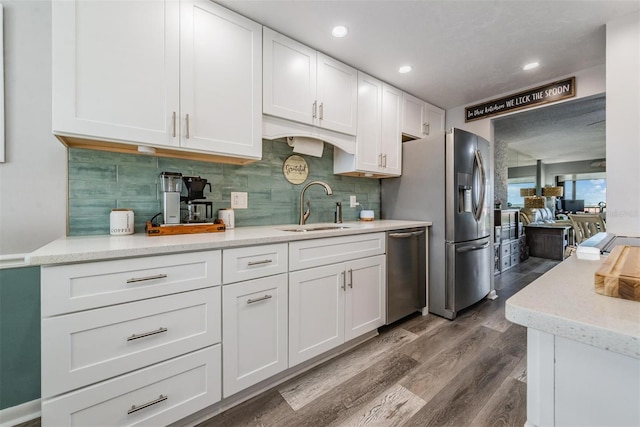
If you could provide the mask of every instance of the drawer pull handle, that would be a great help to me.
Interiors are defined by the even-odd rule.
[[[133,283],[145,281],[154,280],[160,279],[169,277],[166,275],[168,274],[158,274],[158,275],[136,278],[127,279],[126,283],[128,284]]]
[[[133,405],[131,407],[127,412],[127,414],[131,414],[138,411],[146,408],[155,404],[159,403],[168,399],[168,396],[164,395],[161,394],[158,398],[154,400],[139,406]]]
[[[143,333],[139,334],[132,334],[131,336],[127,337],[127,341],[131,341],[142,338],[166,332],[168,331],[168,329],[163,327],[161,327],[157,330]]]
[[[265,300],[273,298],[272,297],[272,295],[268,295],[268,294],[262,297],[254,299],[249,299],[247,300],[247,304],[250,304]]]
[[[251,261],[246,265],[250,266],[273,263],[272,262],[274,261],[271,259],[263,259],[265,260],[255,261]]]

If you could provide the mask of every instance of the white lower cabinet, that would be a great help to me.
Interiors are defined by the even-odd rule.
[[[276,275],[223,286],[223,357],[224,361],[223,392],[224,397],[230,396],[288,368],[287,355],[288,332],[287,323],[288,298],[287,291],[287,274]]]
[[[222,395],[221,326],[221,252],[213,250],[189,254],[178,254],[64,265],[43,266],[41,277],[41,344],[42,378],[42,425],[103,425],[113,426],[136,425],[167,425],[218,402]]]
[[[290,295],[289,314],[289,365],[293,366],[323,353],[365,333],[376,329],[385,323],[385,297],[386,263],[384,254],[366,258],[293,272],[289,273],[289,291]]]
[[[181,419],[220,400],[221,362],[220,344],[207,348],[79,390],[51,399],[42,400],[42,426],[87,426],[92,425],[111,426],[166,425]]]

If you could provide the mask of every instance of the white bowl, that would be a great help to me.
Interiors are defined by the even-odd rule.
[[[372,210],[362,210],[360,213],[360,219],[363,221],[373,221],[374,219],[374,211]]]

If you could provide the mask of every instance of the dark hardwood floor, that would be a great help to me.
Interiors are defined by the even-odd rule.
[[[536,258],[529,259],[495,278],[495,288],[500,298],[492,301],[484,300],[462,312],[454,322],[433,315],[409,317],[381,329],[380,335],[360,345],[352,350],[202,423],[199,427],[250,426],[350,426],[479,426],[523,426],[526,420],[526,328],[507,322],[504,316],[505,300],[556,265],[558,261]],[[24,423],[19,427],[40,427],[38,419]]]
[[[409,317],[381,329],[380,335],[342,355],[225,412],[203,423],[198,427],[247,426],[446,426],[523,426],[526,420],[526,328],[507,322],[504,316],[505,300],[556,265],[558,261],[536,258],[529,259],[495,278],[495,288],[500,298],[492,301],[484,300],[464,311],[452,322],[433,315]]]

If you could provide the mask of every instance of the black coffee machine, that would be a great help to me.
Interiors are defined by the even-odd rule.
[[[181,176],[187,191],[187,196],[181,196],[181,201],[186,203],[186,208],[182,220],[183,223],[194,223],[213,222],[213,209],[212,202],[205,201],[204,190],[208,185],[210,193],[212,191],[211,184],[199,176]]]

